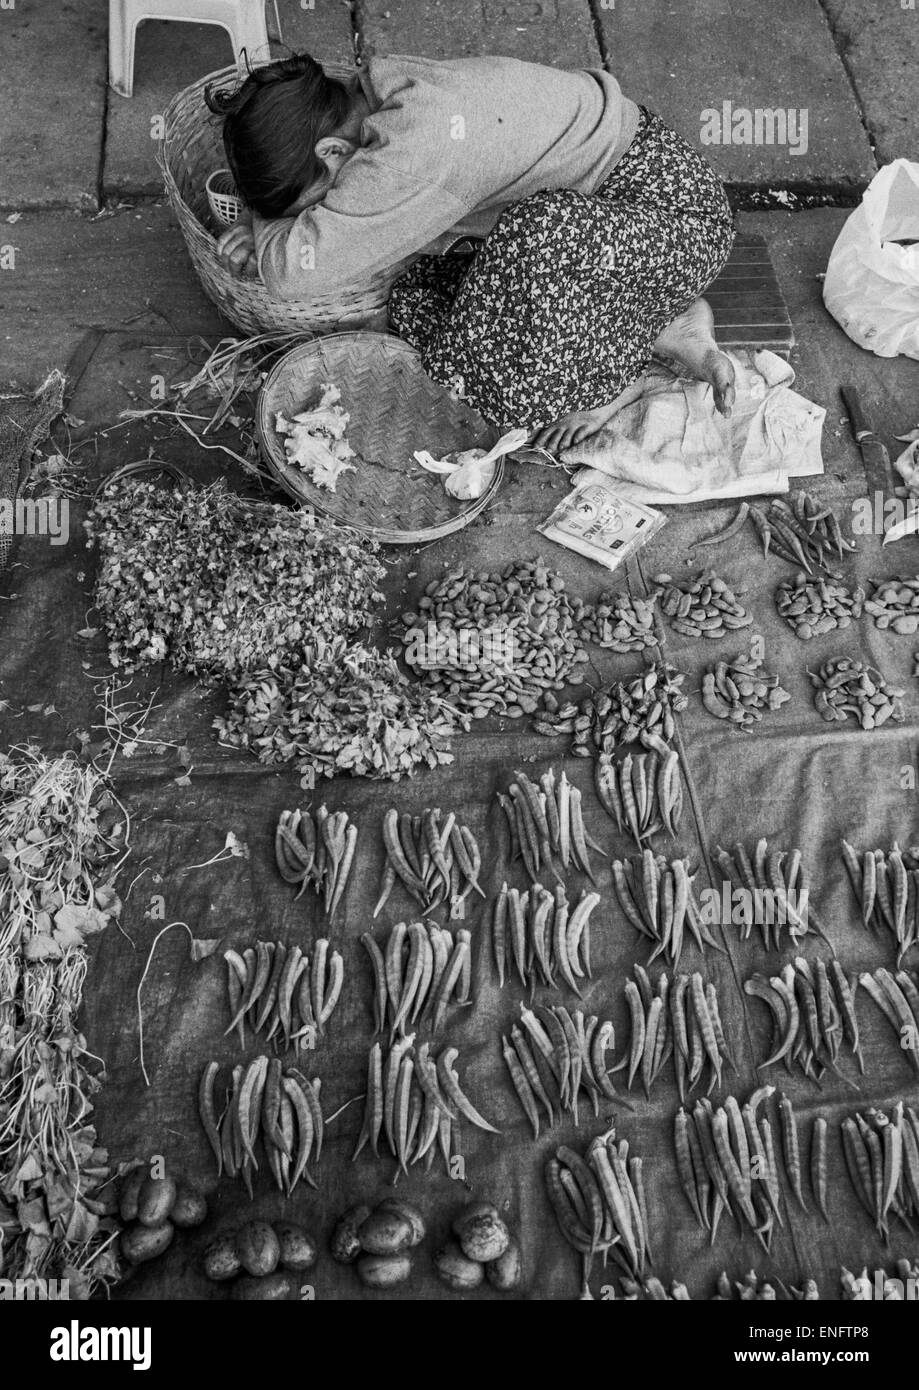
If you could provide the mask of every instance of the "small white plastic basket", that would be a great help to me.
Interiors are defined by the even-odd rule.
[[[242,199],[237,195],[235,182],[229,169],[218,169],[209,175],[205,185],[209,204],[212,214],[220,225],[226,228],[230,227],[238,220],[242,207]]]

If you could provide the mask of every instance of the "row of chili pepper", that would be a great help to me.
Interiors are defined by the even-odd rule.
[[[606,1133],[592,1140],[583,1156],[569,1147],[562,1145],[546,1163],[545,1176],[547,1194],[562,1234],[570,1246],[580,1254],[582,1262],[582,1300],[592,1299],[589,1282],[593,1261],[597,1254],[613,1259],[627,1276],[640,1281],[651,1258],[648,1233],[649,1225],[644,1189],[642,1158],[635,1156],[630,1158],[628,1141],[616,1141],[614,1128]]]
[[[572,864],[595,882],[589,856],[590,848],[605,856],[606,852],[591,838],[584,825],[580,788],[569,782],[564,770],[557,780],[553,769],[542,775],[538,787],[522,772],[515,772],[516,780],[509,786],[507,795],[497,792],[497,799],[505,815],[508,831],[508,864],[521,859],[532,883],[536,884],[542,871],[548,871],[560,882],[561,877],[553,861],[557,858],[566,874]]]
[[[251,1198],[253,1194],[253,1173],[259,1169],[256,1146],[260,1139],[265,1160],[279,1190],[289,1197],[301,1179],[316,1187],[307,1165],[315,1147],[315,1162],[320,1158],[324,1132],[324,1121],[320,1103],[320,1079],[309,1080],[296,1071],[283,1068],[279,1059],[260,1056],[247,1065],[234,1066],[224,1108],[218,1117],[215,1096],[219,1064],[210,1060],[202,1071],[198,1092],[199,1115],[217,1164],[217,1176],[241,1177]]]
[[[515,970],[522,984],[533,992],[539,983],[558,989],[562,983],[580,997],[579,980],[591,977],[590,940],[590,917],[600,901],[599,893],[584,891],[572,911],[564,886],[559,884],[553,893],[536,882],[529,891],[521,892],[504,882],[494,904],[491,923],[492,949],[500,986],[504,987],[506,978]]]
[[[895,841],[892,851],[866,850],[860,857],[848,841],[842,840],[843,857],[865,927],[879,933],[889,931],[896,941],[898,968],[908,951],[919,943],[919,846],[901,851]]]
[[[627,1069],[627,1089],[631,1091],[634,1080],[639,1074],[647,1099],[658,1076],[669,1059],[673,1058],[677,1085],[681,1103],[702,1079],[706,1064],[710,1067],[709,1092],[722,1082],[722,1070],[725,1062],[736,1071],[723,1030],[715,984],[704,981],[701,973],[677,975],[672,982],[664,971],[653,987],[645,969],[636,964],[633,980],[627,980],[624,987],[630,1022],[629,1044],[623,1057],[612,1069],[613,1073]]]
[[[720,951],[724,949],[713,938],[704,924],[693,891],[694,876],[690,874],[688,860],[678,858],[670,861],[646,848],[638,858],[613,861],[611,866],[616,897],[626,919],[652,946],[648,963],[661,956],[676,968],[683,950],[686,929],[692,936],[701,952],[707,947]]]
[[[324,913],[332,920],[342,899],[351,872],[356,850],[358,831],[345,812],[330,813],[323,804],[314,814],[299,809],[281,812],[275,834],[275,857],[278,870],[285,882],[300,885],[299,897],[309,885],[322,898]]]
[[[484,897],[479,881],[482,862],[479,846],[471,830],[458,822],[454,812],[448,812],[442,821],[440,808],[426,808],[420,816],[399,813],[396,808],[389,808],[383,819],[384,864],[378,899],[373,912],[374,919],[383,910],[398,880],[425,913],[433,910],[448,901],[455,916],[464,915],[466,901],[473,891]]]
[[[370,1047],[363,1120],[353,1159],[368,1145],[377,1157],[383,1140],[398,1165],[397,1172],[408,1172],[408,1166],[426,1158],[426,1170],[431,1168],[437,1142],[449,1175],[452,1156],[458,1156],[459,1122],[461,1116],[478,1128],[494,1133],[499,1132],[480,1114],[461,1087],[455,1066],[460,1050],[448,1046],[434,1057],[429,1042],[415,1047],[415,1033],[396,1039],[387,1050],[379,1040]]]
[[[601,1097],[613,1101],[619,1100],[606,1068],[606,1053],[615,1047],[615,1032],[611,1022],[601,1022],[596,1015],[585,1016],[582,1010],[569,1011],[560,1005],[528,1008],[521,1005],[520,1027],[512,1025],[509,1035],[501,1035],[502,1052],[515,1092],[538,1140],[540,1129],[540,1107],[545,1111],[551,1128],[568,1109],[576,1126],[580,1123],[579,1098],[582,1088],[590,1102],[595,1116],[599,1115]]]
[[[609,753],[600,752],[594,763],[595,787],[598,799],[621,833],[630,833],[640,851],[645,840],[662,831],[674,838],[678,835],[683,809],[683,793],[679,755],[675,750],[662,757],[656,753],[633,755],[629,753],[617,764]]]
[[[431,923],[400,923],[393,927],[385,941],[379,942],[368,932],[360,938],[370,958],[374,982],[373,1000],[375,1033],[384,1033],[388,1025],[391,1042],[399,1032],[404,1035],[409,1027],[430,1020],[432,1032],[438,1031],[451,1001],[463,1006],[471,1003],[472,939],[469,931],[460,928],[455,940],[450,930]]]
[[[241,954],[230,948],[223,954],[228,967],[227,986],[230,1020],[224,1035],[236,1029],[241,1047],[245,1047],[245,1029],[247,1021],[255,1036],[266,1030],[267,1042],[280,1033],[285,1051],[292,1045],[299,1052],[302,1043],[307,1048],[314,1046],[316,1034],[322,1035],[340,999],[344,976],[343,959],[338,951],[330,951],[328,939],[320,938],[314,942],[312,957],[305,955],[299,946],[259,941]]]
[[[805,1076],[819,1083],[826,1069],[847,1080],[836,1065],[844,1039],[864,1072],[864,1059],[861,1051],[853,985],[834,956],[828,964],[819,958],[813,965],[799,955],[776,975],[770,977],[757,973],[750,976],[744,984],[745,994],[763,1002],[772,1013],[773,1035],[769,1056],[760,1065],[760,1071],[784,1059],[788,1071],[796,1061]]]

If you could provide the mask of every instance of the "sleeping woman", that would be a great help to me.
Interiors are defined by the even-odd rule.
[[[710,383],[716,409],[729,416],[734,398],[733,366],[713,341],[711,309],[701,295],[723,266],[733,243],[732,216],[721,184],[705,160],[659,117],[625,97],[614,77],[602,69],[567,71],[496,56],[440,61],[401,56],[371,57],[347,83],[332,79],[305,53],[252,71],[235,94],[208,93],[208,105],[222,115],[226,157],[249,213],[218,242],[224,265],[241,275],[258,275],[272,295],[290,301],[343,292],[411,260],[390,291],[390,328],[418,350],[428,374],[480,411],[499,431],[526,426],[533,442],[556,452],[586,439],[637,393],[636,383],[654,356],[674,359],[683,373]],[[450,249],[467,238],[465,255]]]

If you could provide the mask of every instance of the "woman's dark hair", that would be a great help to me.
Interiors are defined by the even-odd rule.
[[[339,128],[348,116],[351,100],[346,85],[326,75],[320,65],[305,52],[249,71],[246,80],[235,93],[207,88],[204,99],[210,110],[224,117],[223,138],[227,159],[241,198],[266,218],[280,217],[305,189],[323,176],[324,167],[313,151],[316,143]]]

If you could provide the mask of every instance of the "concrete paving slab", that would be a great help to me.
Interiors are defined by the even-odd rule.
[[[0,272],[0,381],[14,376],[24,383],[38,383],[52,366],[63,367],[89,327],[122,328],[127,319],[152,342],[165,330],[187,333],[216,333],[232,331],[203,294],[186,253],[182,238],[168,207],[149,205],[95,221],[74,212],[26,213],[13,227],[0,222],[0,244],[13,244],[16,249],[14,268]]]
[[[919,3],[915,0],[896,0],[880,5],[864,5],[852,0],[821,0],[828,17],[838,50],[853,82],[879,162],[886,163],[897,157],[916,158],[919,150],[919,77]]]
[[[40,206],[95,206],[103,127],[107,49],[107,0],[83,0],[79,3],[58,3],[54,0],[22,0],[12,8],[0,8],[0,131],[3,137],[0,164],[0,208],[12,210]]]
[[[660,0],[652,5],[623,2],[596,8],[609,66],[630,96],[660,113],[709,158],[723,180],[742,185],[803,186],[834,190],[863,185],[875,172],[875,164],[850,83],[818,0],[770,0],[695,0],[689,8],[680,0]],[[703,126],[707,138],[721,143],[703,143]],[[785,113],[773,121],[772,112]]]
[[[364,49],[381,53],[403,53],[439,59],[486,54],[497,54],[561,66],[602,66],[588,0],[469,0],[460,6],[450,0],[430,0],[422,5],[416,0],[361,0],[355,10]]]
[[[200,77],[234,62],[230,37],[220,28],[208,25],[146,21],[137,29],[134,88],[131,99],[109,91],[103,184],[107,195],[159,194],[163,183],[156,162],[157,138],[154,119],[163,112],[174,94]],[[277,14],[272,0],[268,0],[267,13],[271,57],[288,50],[306,50],[318,58],[348,60],[353,52],[350,10],[338,0],[318,0],[313,9],[303,7],[298,0],[277,0]]]

